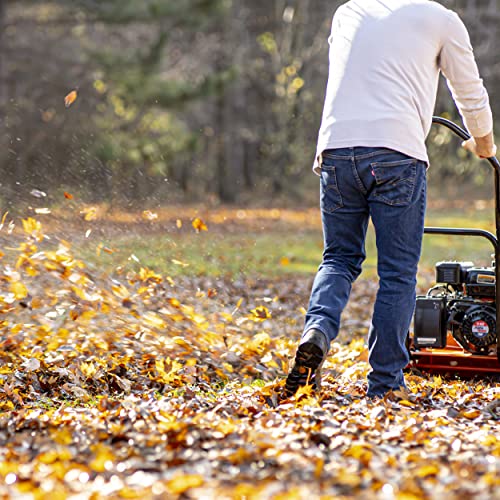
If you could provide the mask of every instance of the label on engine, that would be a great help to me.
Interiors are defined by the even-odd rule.
[[[491,284],[495,283],[495,276],[482,274],[479,274],[477,277],[477,283]]]
[[[484,321],[482,320],[478,320],[473,323],[472,328],[472,333],[477,337],[481,338],[486,336],[489,332],[489,328],[488,324]]]

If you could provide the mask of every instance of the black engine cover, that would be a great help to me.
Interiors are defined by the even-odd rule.
[[[420,297],[416,298],[416,305],[414,321],[414,336],[413,341],[416,348],[428,347],[441,348],[446,347],[447,327],[447,315],[445,298]]]

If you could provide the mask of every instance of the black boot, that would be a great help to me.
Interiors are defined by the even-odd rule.
[[[320,330],[310,329],[300,341],[295,358],[294,364],[287,377],[285,386],[284,397],[292,397],[300,387],[307,385],[312,385],[314,389],[319,389],[321,380],[321,367],[327,355],[329,348],[329,343],[326,337]]]

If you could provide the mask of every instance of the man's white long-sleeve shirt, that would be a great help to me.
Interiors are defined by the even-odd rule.
[[[425,140],[430,130],[437,92],[440,71],[444,74],[460,113],[469,132],[475,137],[483,137],[493,130],[493,120],[487,92],[480,77],[467,30],[457,14],[431,0],[351,0],[339,7],[334,16],[329,40],[330,48],[329,75],[321,128],[319,134],[316,157],[326,149],[361,146],[390,148],[424,161],[428,162]],[[315,171],[319,170],[319,164],[315,162]]]

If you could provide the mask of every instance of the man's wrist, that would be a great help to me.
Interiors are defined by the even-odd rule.
[[[479,156],[485,158],[491,157],[496,155],[496,146],[494,142],[493,132],[491,132],[485,136],[481,137],[475,137],[474,140],[476,144],[476,151]]]

